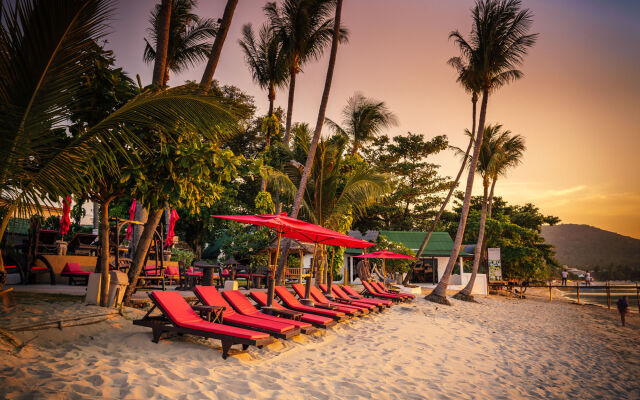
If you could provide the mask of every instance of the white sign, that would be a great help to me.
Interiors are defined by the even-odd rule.
[[[487,253],[489,273],[489,281],[502,281],[501,265],[500,248],[488,248]]]

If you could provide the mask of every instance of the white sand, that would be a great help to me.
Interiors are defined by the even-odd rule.
[[[263,349],[250,348],[248,352],[233,349],[230,358],[222,361],[219,341],[175,336],[152,344],[150,329],[132,326],[129,320],[119,317],[97,324],[79,327],[13,333],[22,341],[33,340],[15,355],[9,346],[0,347],[0,398],[14,399],[27,398],[47,399],[68,398],[241,399],[245,398],[274,399],[342,398],[407,399],[521,398],[598,399],[640,399],[640,319],[637,313],[630,316],[627,327],[621,328],[617,314],[597,307],[580,306],[556,299],[551,305],[542,293],[524,300],[493,296],[479,299],[480,305],[452,300],[454,307],[438,306],[419,298],[410,305],[399,305],[384,313],[342,323],[327,331],[275,343]],[[79,303],[54,303],[48,312],[52,317],[63,310],[81,312]],[[0,326],[23,324],[28,315],[13,323],[15,314],[0,316]],[[34,303],[20,306],[31,311],[44,306]],[[130,310],[130,317],[141,316],[140,310]],[[98,307],[90,307],[91,311],[102,312]]]

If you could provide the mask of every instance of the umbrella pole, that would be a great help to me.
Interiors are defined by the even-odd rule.
[[[313,306],[314,302],[310,300],[311,280],[315,269],[317,250],[318,245],[317,242],[314,245],[314,249],[312,262],[309,275],[306,277],[305,294],[305,298],[300,300],[304,304]]]
[[[268,287],[268,291],[267,308],[271,308],[273,303],[274,297],[275,273],[275,268],[278,264],[278,258],[281,239],[281,234],[279,231],[277,234],[277,243],[275,255],[275,259],[274,264],[270,266],[269,277]]]
[[[333,267],[335,260],[336,247],[333,247],[332,260],[332,261],[327,267],[327,280],[326,284],[327,288],[326,297],[331,300],[334,300],[332,293],[333,270]]]

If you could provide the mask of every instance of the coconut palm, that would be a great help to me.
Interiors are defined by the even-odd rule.
[[[205,94],[209,91],[218,62],[219,61],[223,45],[230,27],[235,9],[239,0],[227,0],[225,8],[216,37],[211,50],[200,84]]]
[[[487,209],[487,216],[491,219],[492,211],[492,203],[494,196],[495,187],[499,177],[506,175],[507,170],[520,164],[522,159],[523,154],[526,147],[524,138],[518,134],[507,138],[503,144],[502,149],[502,158],[501,158],[494,174],[491,178],[492,180]]]
[[[288,78],[288,70],[282,47],[282,43],[275,31],[270,25],[265,24],[259,29],[257,41],[250,23],[243,26],[242,37],[239,42],[245,54],[246,61],[252,73],[253,80],[263,89],[267,90],[267,93],[269,102],[268,117],[273,116],[274,103],[276,96],[276,89],[285,85]]]
[[[397,117],[388,108],[384,102],[364,97],[361,93],[355,93],[348,101],[346,106],[342,112],[343,118],[342,127],[331,119],[326,118],[326,123],[337,133],[343,135],[351,140],[351,153],[356,155],[361,145],[365,144],[373,140],[382,130],[393,126],[397,126],[398,122]]]
[[[202,18],[192,12],[197,4],[197,0],[172,0],[168,33],[166,61],[164,67],[162,86],[166,85],[170,76],[169,72],[180,73],[189,67],[207,59],[212,46],[208,41],[215,36],[218,27],[214,19]],[[152,11],[149,21],[151,25],[148,30],[151,40],[145,39],[146,44],[143,55],[143,59],[147,64],[156,61],[156,46],[160,36],[165,32],[163,21],[162,4],[158,4]]]
[[[296,78],[301,69],[307,62],[318,59],[332,40],[333,34],[334,19],[331,18],[336,4],[336,0],[284,0],[279,7],[275,2],[270,2],[265,5],[264,10],[269,22],[280,38],[287,61],[287,66],[289,70],[289,88],[287,112],[284,139],[284,143],[288,147],[290,137]],[[338,39],[345,43],[348,39],[348,32],[342,28]]]
[[[426,296],[427,300],[449,305],[445,295],[449,280],[458,256],[466,225],[477,163],[482,143],[489,96],[501,87],[523,76],[522,72],[516,68],[521,65],[529,48],[535,44],[537,34],[529,34],[532,22],[532,13],[527,9],[521,9],[521,0],[478,0],[472,11],[473,23],[470,39],[467,41],[460,32],[456,30],[450,34],[461,51],[461,58],[465,64],[470,66],[469,73],[473,75],[473,80],[477,79],[482,90],[482,98],[473,154],[470,164],[458,228],[448,263],[438,284],[431,294]]]
[[[137,137],[130,127],[162,130],[171,135],[180,121],[180,128],[206,132],[215,120],[227,125],[232,118],[216,99],[189,94],[178,88],[164,93],[143,92],[101,120],[70,137],[65,134],[65,126],[69,123],[73,109],[81,100],[95,95],[78,84],[78,77],[91,70],[94,53],[90,50],[107,31],[107,22],[112,12],[107,0],[69,0],[54,2],[43,0],[19,0],[1,5],[3,22],[0,26],[0,68],[3,78],[0,82],[0,153],[3,163],[0,173],[0,188],[4,201],[0,231],[0,241],[10,219],[15,216],[24,216],[42,210],[42,206],[73,193],[79,193],[96,179],[108,173],[117,173],[116,153],[129,162],[133,162],[138,155],[131,148],[143,153],[146,147]],[[4,268],[0,260],[0,284],[4,281]]]

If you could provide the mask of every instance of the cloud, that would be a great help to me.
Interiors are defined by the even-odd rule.
[[[587,188],[586,187],[585,185],[578,185],[580,186],[576,186],[564,189],[556,190],[548,190],[545,192],[546,196],[540,196],[543,197],[557,197],[564,196],[578,192],[582,191]]]

